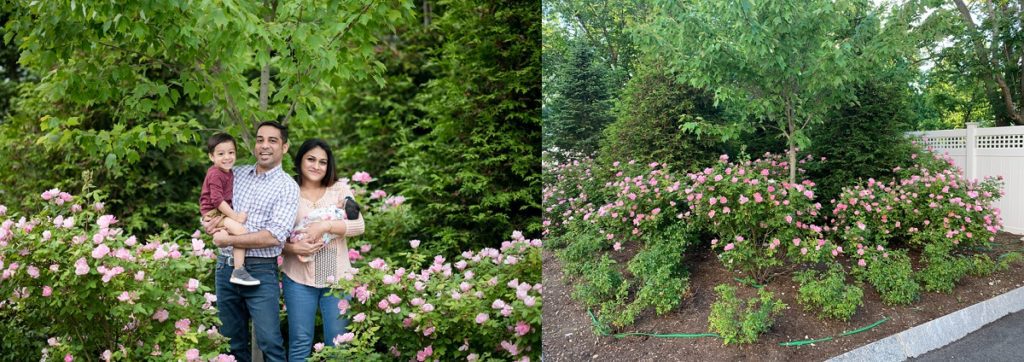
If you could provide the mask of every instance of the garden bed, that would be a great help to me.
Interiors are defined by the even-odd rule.
[[[924,292],[916,303],[903,306],[890,306],[882,303],[877,292],[869,285],[864,285],[864,304],[848,322],[817,318],[813,311],[806,313],[796,299],[798,285],[787,275],[776,278],[765,287],[789,306],[778,317],[773,328],[754,344],[723,346],[720,339],[707,337],[693,339],[634,336],[619,338],[595,335],[587,310],[571,299],[572,283],[564,279],[561,263],[549,249],[543,253],[543,279],[545,303],[543,309],[543,348],[546,361],[615,360],[643,361],[658,360],[690,360],[713,361],[757,360],[776,361],[803,360],[824,360],[1003,293],[1024,285],[1024,276],[1018,265],[982,278],[966,275],[950,294]],[[665,315],[656,316],[651,309],[640,315],[635,324],[615,332],[674,333],[707,333],[710,308],[716,297],[713,290],[716,285],[726,283],[738,285],[734,278],[741,275],[726,270],[709,249],[703,252],[692,254],[685,263],[690,273],[690,287],[679,306]],[[996,236],[990,256],[994,259],[1007,250],[1019,250],[1024,246],[1019,235],[1002,232]],[[870,330],[824,342],[793,347],[779,346],[783,342],[834,336],[875,323],[886,316],[887,321]],[[621,261],[630,259],[638,250],[625,248],[614,258]],[[739,295],[745,299],[754,295],[754,288],[743,286]]]

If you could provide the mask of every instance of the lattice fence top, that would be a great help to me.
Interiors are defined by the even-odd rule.
[[[932,136],[930,137],[926,137],[922,140],[926,145],[938,149],[961,149],[965,148],[965,136]]]
[[[977,148],[994,149],[1024,149],[1024,134],[1011,134],[1007,135],[982,135],[977,136]]]

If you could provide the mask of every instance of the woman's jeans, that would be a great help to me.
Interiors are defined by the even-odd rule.
[[[341,319],[338,304],[341,299],[328,295],[330,288],[317,288],[297,283],[291,279],[287,275],[283,275],[283,290],[288,322],[288,361],[303,361],[309,356],[313,342],[316,311],[320,310],[323,321],[323,332],[326,346],[333,346],[333,339],[338,335],[345,333],[348,319]]]
[[[252,257],[246,258],[245,267],[250,274],[262,283],[257,286],[243,286],[230,283],[229,281],[233,268],[227,257],[222,255],[217,258],[215,278],[218,314],[222,324],[220,332],[229,339],[231,353],[240,361],[247,362],[251,360],[249,322],[253,324],[257,343],[267,361],[285,361],[285,352],[280,331],[278,269],[275,258],[260,258]]]

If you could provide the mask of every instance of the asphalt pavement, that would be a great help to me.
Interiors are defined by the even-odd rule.
[[[1012,361],[1024,361],[1024,312],[1016,312],[1005,316],[969,334],[961,339],[941,348],[932,351],[910,360],[915,361],[978,361],[989,362]]]

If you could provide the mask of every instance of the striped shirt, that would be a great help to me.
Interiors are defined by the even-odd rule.
[[[234,167],[233,198],[233,207],[236,212],[246,212],[248,216],[244,225],[250,233],[266,230],[280,241],[280,245],[264,248],[246,250],[246,256],[261,257],[276,257],[280,255],[284,244],[291,232],[297,214],[299,195],[299,188],[296,182],[282,170],[281,165],[261,174],[257,174],[255,165]],[[232,247],[221,248],[221,254],[230,256],[232,252]]]

